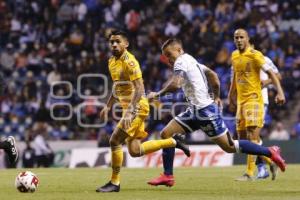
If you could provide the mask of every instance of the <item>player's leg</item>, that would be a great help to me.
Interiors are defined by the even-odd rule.
[[[260,128],[256,126],[248,126],[250,127],[246,127],[247,137],[248,140],[256,144],[259,144],[260,142],[260,136],[259,136],[261,128]],[[247,164],[246,175],[247,173],[250,177],[254,177],[254,174],[256,166],[255,164],[257,156],[253,155],[248,155],[247,158]]]
[[[213,120],[207,120],[202,122],[200,121],[206,127],[212,127],[212,130],[207,131],[206,134],[217,144],[225,151],[229,153],[241,152],[246,154],[255,155],[260,155],[265,156],[270,158],[279,166],[282,171],[285,171],[285,167],[286,167],[285,161],[281,158],[280,153],[280,148],[275,146],[269,148],[262,146],[259,145],[247,140],[233,140],[230,134],[229,133],[217,107],[211,107],[211,112],[214,108],[215,109],[214,113],[218,113],[219,114],[215,115]]]
[[[18,158],[18,151],[16,147],[16,143],[14,138],[13,136],[9,136],[6,140],[2,141],[0,141],[0,149],[3,149],[6,153],[8,156],[9,160],[11,164],[15,164],[17,162]]]
[[[250,163],[250,159],[252,159],[252,157],[248,155],[247,156],[247,161],[246,159],[247,164],[246,171],[242,176],[236,178],[235,180],[238,181],[248,181],[253,180],[253,174],[251,175],[248,171]],[[238,129],[240,130],[237,130],[238,135],[238,139],[241,140],[245,140],[249,139],[247,137],[247,131],[245,130]]]
[[[188,148],[183,144],[182,143],[179,137],[170,137],[165,139],[157,140],[151,140],[141,143],[139,139],[143,139],[146,134],[147,136],[147,132],[145,135],[144,124],[144,118],[142,117],[136,117],[132,123],[130,128],[127,131],[128,135],[135,135],[132,137],[128,138],[127,142],[130,155],[134,157],[138,157],[166,148],[173,148],[175,147],[180,149],[184,151],[184,152],[187,156],[191,156]]]
[[[125,141],[128,136],[128,135],[125,131],[120,128],[116,128],[113,133],[110,139],[111,155],[111,162],[112,172],[111,179],[108,183],[103,186],[98,188],[96,191],[99,192],[119,192],[120,188],[120,171],[123,161],[123,154],[122,145]]]
[[[219,137],[212,139],[212,141],[219,145],[222,149],[228,153],[243,153],[253,155],[258,155],[265,156],[272,159],[281,170],[281,171],[285,171],[286,164],[285,163],[280,154],[280,148],[276,146],[268,147],[261,146],[252,142],[248,140],[234,140],[232,139],[230,134],[227,132],[225,136],[224,134]]]
[[[260,103],[258,102],[252,101],[254,102],[248,102],[244,104],[240,105],[240,110],[239,114],[242,119],[243,119],[243,123],[238,127],[238,131],[240,136],[240,139],[246,139],[254,143],[258,144],[260,140],[259,134],[260,132],[260,127],[262,127],[263,123],[262,114],[263,116],[263,110]],[[253,155],[247,155],[247,162],[246,173],[240,177],[235,180],[242,181],[253,180],[255,169],[255,163],[257,156]]]
[[[248,140],[249,140],[254,143],[261,145],[261,141],[260,136],[261,128],[254,126],[249,126],[251,127],[247,127],[247,132]],[[270,158],[262,156],[259,156],[258,158],[262,160],[262,164],[260,164],[260,171],[258,171],[258,175],[256,176],[263,178],[267,178],[269,175],[267,171],[262,169],[266,169],[265,168],[263,161],[264,160],[269,164],[271,165],[272,162]],[[253,156],[254,155],[248,155],[247,158],[247,174],[254,175],[255,168],[256,162],[257,157]]]
[[[156,186],[159,185],[165,185],[170,187],[174,185],[176,183],[175,182],[173,174],[173,164],[175,153],[175,148],[164,148],[163,151],[162,155],[164,171],[158,178],[155,178],[149,181],[148,180],[148,184]],[[172,137],[175,133],[183,134],[186,132],[185,131],[181,125],[175,120],[173,118],[161,132],[161,138],[168,138]]]
[[[274,162],[272,162],[270,158],[259,156],[258,156],[256,160],[256,165],[258,170],[257,177],[255,178],[260,179],[264,179],[269,177],[269,173],[266,167],[265,163],[267,163],[269,165],[271,174],[272,174],[272,180],[276,180],[275,179],[277,175],[278,169]],[[268,104],[264,104],[264,122],[265,122],[268,110]],[[258,144],[262,145],[262,141],[260,138],[260,143]]]

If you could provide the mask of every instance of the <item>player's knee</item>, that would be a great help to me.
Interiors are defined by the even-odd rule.
[[[224,145],[219,146],[223,149],[221,150],[223,150],[228,153],[235,153],[236,151],[234,145],[226,144]]]
[[[129,149],[129,154],[133,157],[140,157],[141,156],[141,152],[139,148],[133,148]]]
[[[109,141],[109,143],[111,147],[120,145],[120,142],[114,138],[112,136]]]
[[[160,135],[162,139],[167,139],[173,136],[171,132],[169,132],[162,130],[164,131],[161,131]]]
[[[160,132],[160,137],[163,139],[167,139],[167,134],[164,130]]]

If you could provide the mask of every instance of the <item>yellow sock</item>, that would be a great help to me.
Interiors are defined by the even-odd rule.
[[[270,158],[265,156],[261,156],[262,159],[269,165],[271,165],[273,162]]]
[[[118,146],[111,147],[111,160],[112,170],[111,183],[116,184],[114,185],[119,185],[120,183],[120,171],[123,161],[123,155],[122,146],[120,145]]]
[[[254,155],[247,155],[247,169],[246,173],[250,176],[254,176],[254,172],[256,168],[255,162],[256,160],[256,156]]]
[[[168,138],[170,139],[154,140],[147,141],[141,144],[141,148],[142,152],[143,155],[148,154],[154,152],[163,148],[168,148],[177,146],[176,145],[176,143],[174,139],[172,138]]]

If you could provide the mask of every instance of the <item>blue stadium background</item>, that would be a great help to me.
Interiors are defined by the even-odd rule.
[[[187,1],[171,0],[162,1],[158,0],[81,0],[0,0],[0,67],[5,76],[7,88],[5,95],[1,97],[0,136],[14,135],[20,140],[29,140],[33,136],[35,123],[42,123],[46,125],[40,130],[48,134],[50,140],[90,139],[99,141],[99,145],[108,146],[108,139],[116,123],[112,118],[105,128],[83,128],[78,125],[75,112],[77,106],[91,99],[81,99],[76,91],[77,79],[81,74],[104,74],[108,76],[107,60],[111,55],[108,48],[107,37],[112,28],[117,28],[125,30],[129,33],[130,43],[130,50],[138,59],[142,68],[146,92],[159,90],[172,73],[160,51],[160,46],[166,38],[174,36],[182,39],[186,51],[194,56],[202,63],[208,66],[218,73],[221,83],[222,98],[225,104],[224,111],[224,116],[235,116],[227,111],[226,100],[228,93],[230,77],[230,54],[235,48],[232,37],[234,29],[241,27],[247,30],[256,48],[272,59],[282,75],[282,82],[287,100],[287,105],[280,107],[276,106],[273,99],[276,92],[271,86],[269,91],[270,103],[266,121],[266,125],[262,133],[264,138],[268,138],[273,130],[280,128],[287,131],[288,139],[300,139],[300,107],[299,103],[300,73],[300,3],[296,0],[283,1],[279,0],[262,0],[246,1],[212,0],[208,1],[194,0]],[[83,87],[80,92],[86,95],[94,95],[101,94],[104,90],[102,81],[95,78],[83,79]],[[164,114],[161,120],[148,119],[148,131],[152,133],[152,137],[157,137],[160,130],[172,117],[168,114]],[[82,110],[82,120],[87,123],[97,123],[98,107],[89,106]],[[54,114],[59,117],[63,117],[72,114],[72,119],[63,121],[51,120],[49,108],[54,103],[70,103],[74,108],[70,111],[67,106],[55,107]],[[56,81],[68,81],[72,83],[73,89],[63,85],[54,88],[54,93],[59,96],[64,96],[71,93],[71,97],[66,99],[58,99],[50,96],[50,86]],[[163,101],[184,101],[182,94],[161,99]],[[234,131],[234,120],[226,120],[230,129]],[[105,102],[105,98],[99,101]]]

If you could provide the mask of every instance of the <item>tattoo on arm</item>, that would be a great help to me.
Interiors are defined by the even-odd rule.
[[[140,78],[135,80],[134,79],[133,84],[135,89],[130,103],[128,109],[132,111],[133,112],[135,112],[136,106],[141,98],[145,93],[144,85],[143,82],[142,78]]]
[[[184,79],[184,72],[179,70],[177,71],[175,71],[174,75],[172,77],[166,84],[164,88],[158,92],[158,96],[164,95],[165,93],[169,92],[173,92],[177,90],[182,86]]]
[[[211,86],[212,91],[214,96],[213,98],[215,99],[220,97],[220,82],[218,77],[216,73],[210,69],[207,69],[205,72],[207,78],[209,83]]]

